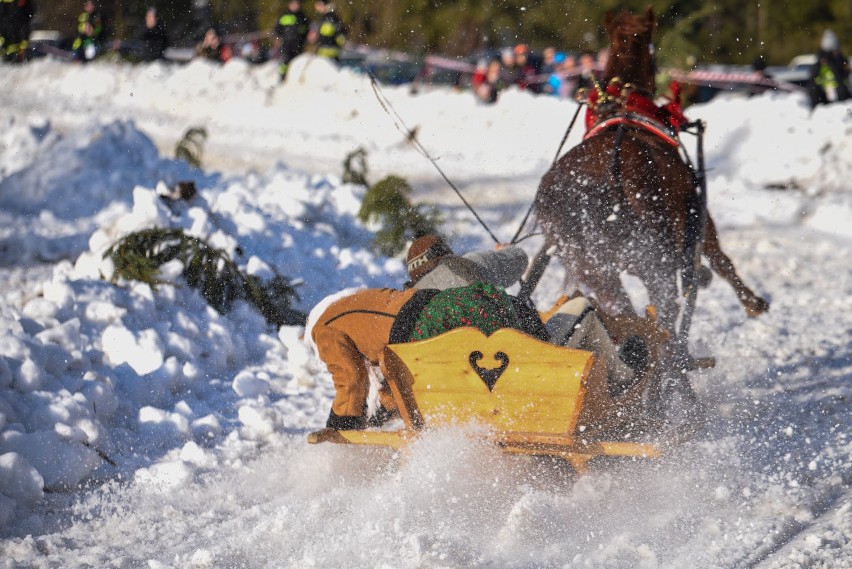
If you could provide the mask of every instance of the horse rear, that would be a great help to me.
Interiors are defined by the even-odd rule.
[[[605,24],[611,41],[609,62],[603,77],[603,85],[617,85],[613,96],[599,88],[595,121],[600,124],[600,131],[566,153],[542,178],[535,202],[537,216],[549,245],[556,245],[556,252],[576,288],[597,297],[606,310],[614,312],[632,311],[630,300],[621,283],[620,273],[624,271],[641,279],[647,289],[650,301],[657,306],[661,324],[674,333],[679,311],[678,273],[696,262],[702,252],[712,268],[733,286],[751,317],[768,310],[768,303],[754,294],[738,277],[731,261],[721,249],[712,219],[707,215],[700,227],[697,243],[690,247],[689,232],[695,229],[696,210],[700,204],[695,172],[680,156],[676,141],[642,126],[641,116],[632,121],[629,101],[639,101],[637,108],[651,101],[654,82],[654,65],[649,49],[655,22],[651,9],[644,15],[621,14],[607,17]],[[613,118],[628,117],[622,121],[601,122]]]
[[[652,140],[646,140],[638,133],[625,133],[617,146],[617,133],[609,132],[587,140],[569,151],[542,179],[536,201],[537,216],[550,244],[557,245],[556,253],[579,289],[594,295],[610,312],[630,311],[631,303],[621,284],[620,273],[625,271],[641,279],[648,289],[649,298],[658,307],[663,325],[676,316],[678,292],[675,276],[683,265],[684,238],[686,226],[686,205],[692,190],[692,173],[674,152],[661,148]]]

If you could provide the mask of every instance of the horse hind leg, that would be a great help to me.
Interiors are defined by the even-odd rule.
[[[647,290],[650,303],[655,307],[659,326],[669,332],[672,337],[676,337],[676,325],[680,309],[677,282],[674,271],[670,270],[655,274],[645,274],[640,277]]]
[[[612,269],[602,269],[598,267],[588,267],[586,271],[578,271],[577,280],[592,293],[605,311],[610,314],[625,314],[636,315],[631,299],[623,287],[618,270]]]
[[[726,280],[734,289],[740,301],[749,317],[755,317],[769,310],[769,302],[758,296],[750,289],[744,283],[737,274],[732,261],[722,250],[718,240],[716,229],[712,219],[708,217],[703,248],[703,254],[708,260],[712,269]]]

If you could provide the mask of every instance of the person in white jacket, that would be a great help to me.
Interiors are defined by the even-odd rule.
[[[518,282],[527,268],[528,258],[526,252],[518,246],[510,246],[498,245],[498,249],[493,251],[474,251],[458,257],[442,238],[436,235],[426,235],[415,240],[410,247],[407,256],[407,265],[411,286],[420,289],[435,289],[442,290],[470,285],[480,281],[507,288]]]

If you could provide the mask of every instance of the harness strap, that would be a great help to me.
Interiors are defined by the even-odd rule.
[[[625,132],[625,128],[624,124],[618,124],[612,154],[612,161],[610,169],[613,175],[614,181],[618,188],[620,193],[623,191],[621,163],[621,156],[620,152],[621,148],[621,144]]]
[[[624,125],[637,127],[650,132],[660,138],[669,145],[679,148],[680,144],[670,129],[660,122],[643,115],[627,112],[602,120],[590,128],[584,136],[584,140],[592,137],[614,126],[620,126]]]

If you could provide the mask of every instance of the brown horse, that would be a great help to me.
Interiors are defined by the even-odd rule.
[[[660,323],[674,334],[679,312],[678,272],[696,267],[702,253],[711,268],[732,285],[749,316],[757,316],[769,308],[768,302],[757,296],[740,280],[729,257],[721,250],[714,224],[709,215],[695,215],[702,205],[696,172],[681,156],[675,140],[652,132],[669,126],[663,117],[646,117],[648,109],[659,110],[652,102],[655,85],[655,66],[650,47],[656,22],[652,8],[642,15],[622,13],[605,17],[605,27],[610,39],[610,54],[594,104],[590,96],[589,107],[600,130],[569,151],[543,176],[535,201],[536,213],[549,246],[554,246],[574,285],[596,297],[605,309],[613,313],[632,312],[632,304],[619,279],[622,270],[639,278],[646,287],[650,301],[657,307]],[[613,120],[610,127],[599,122],[608,118]],[[690,245],[690,230],[694,236]]]

